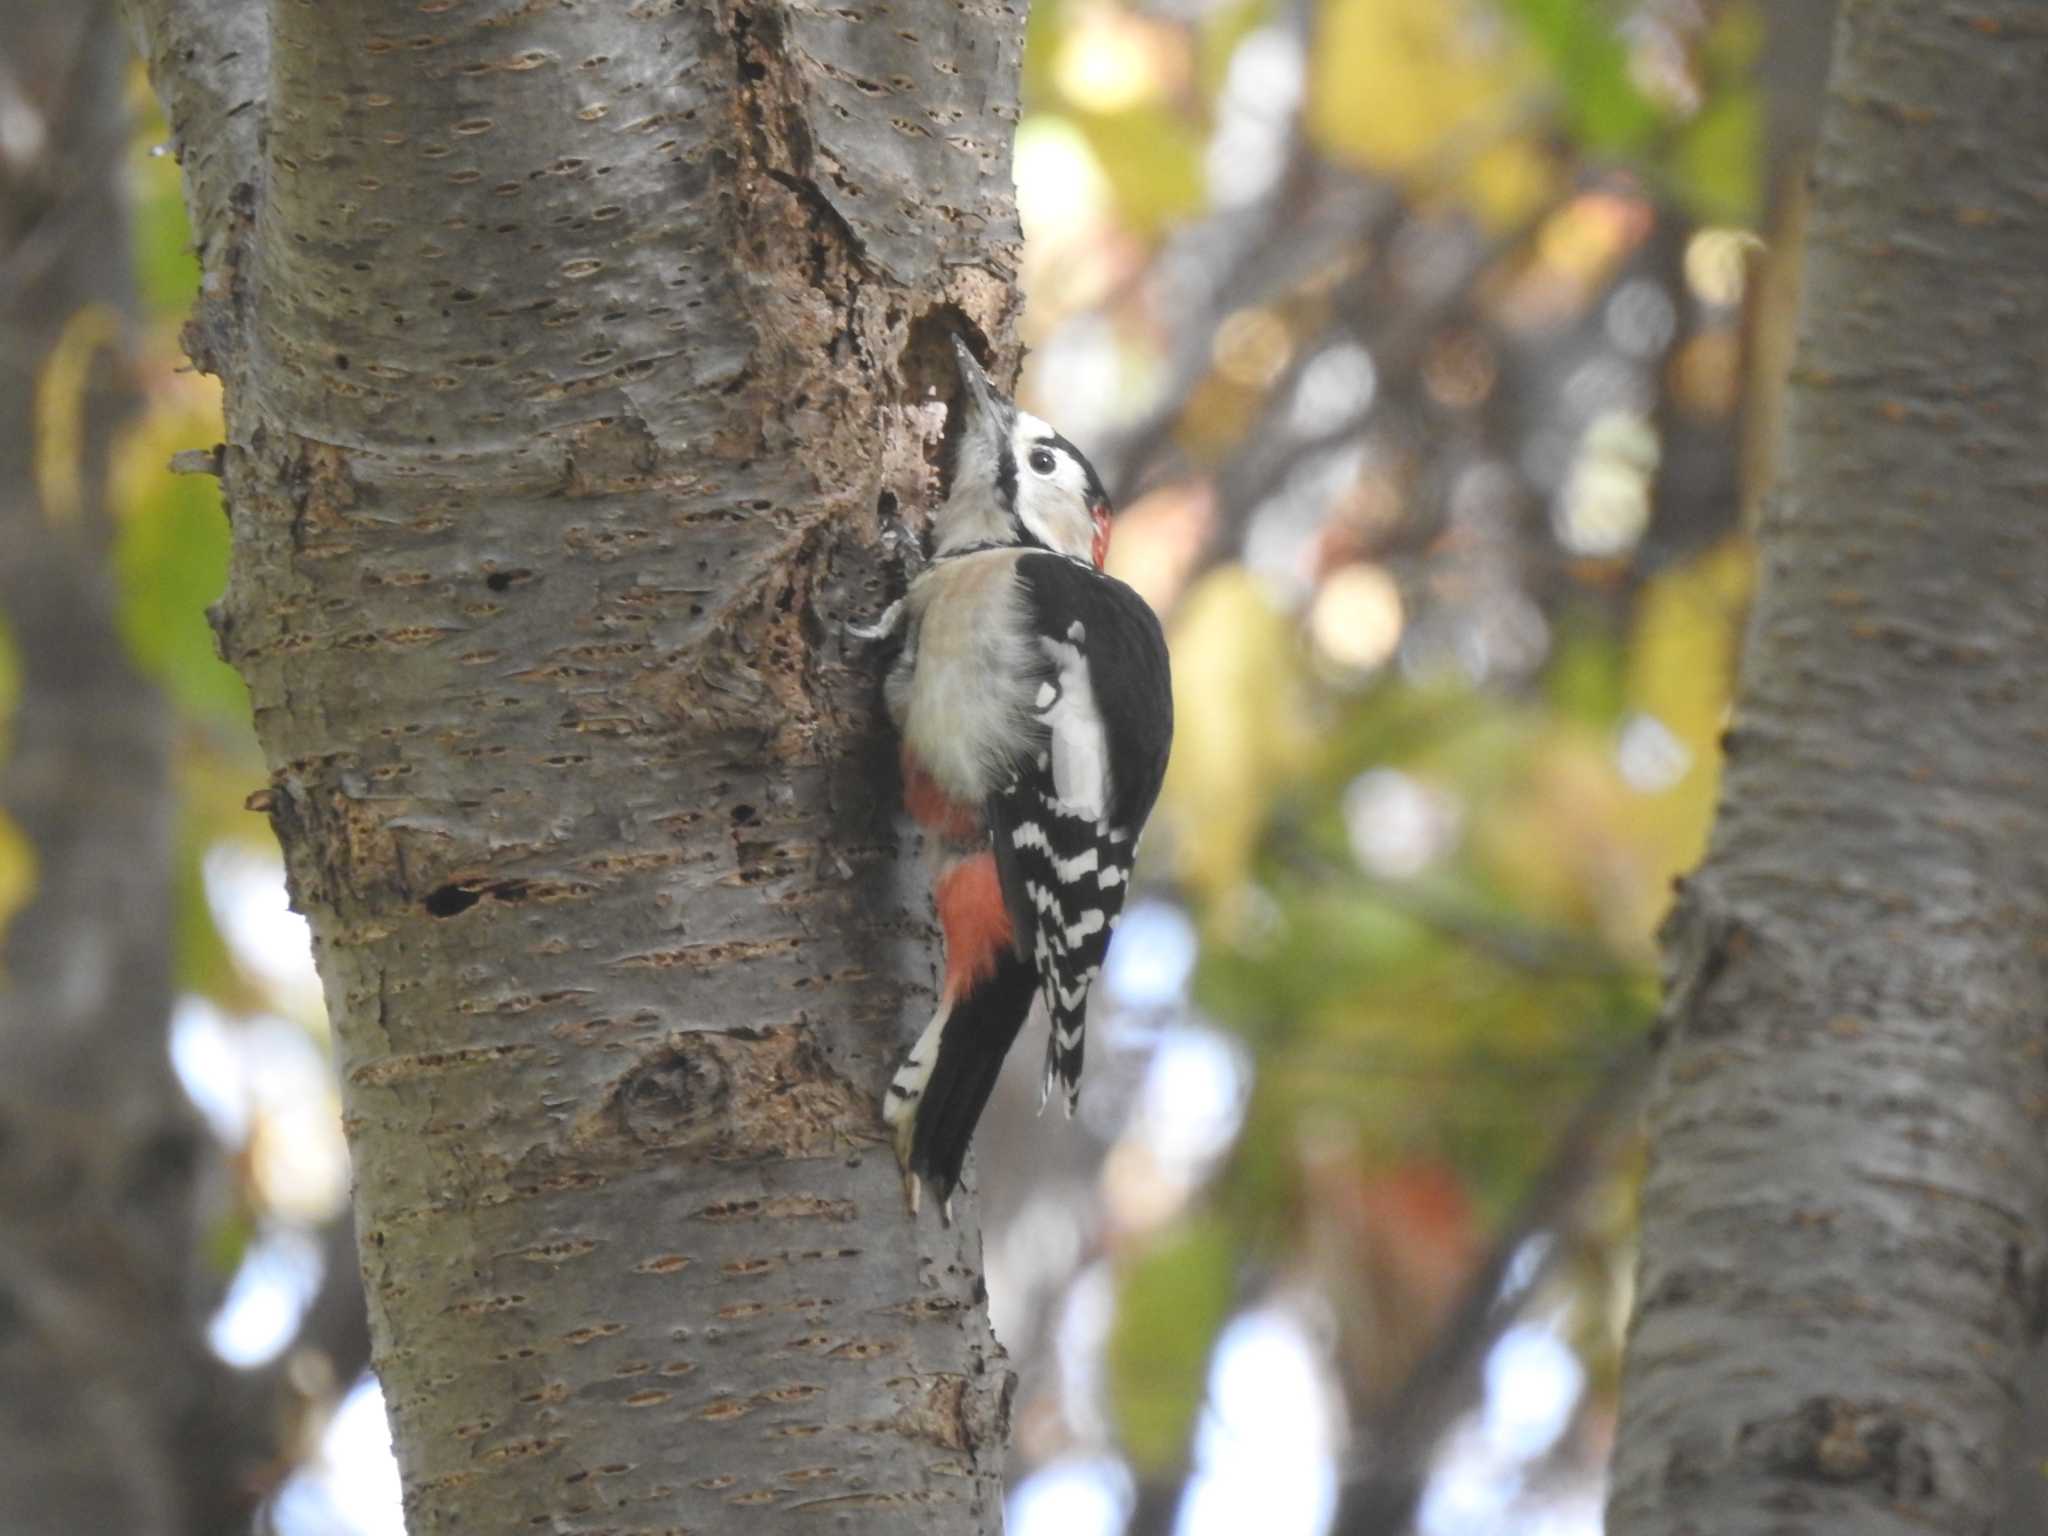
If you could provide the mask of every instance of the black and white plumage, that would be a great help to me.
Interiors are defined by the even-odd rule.
[[[1172,704],[1164,641],[1152,609],[1125,584],[1062,556],[1031,554],[1019,558],[1018,572],[1034,616],[1043,669],[1032,701],[1041,747],[993,797],[988,818],[1007,906],[1022,944],[1027,940],[1049,1022],[1045,1082],[1048,1095],[1057,1085],[1071,1110],[1079,1094],[1087,994],[1100,969],[1129,887],[1137,841],[1163,780],[1172,731]]]
[[[932,561],[867,637],[902,636],[884,691],[902,738],[906,806],[932,839],[936,900],[948,957],[938,1006],[893,1078],[884,1107],[916,1199],[920,1177],[949,1197],[1002,1060],[1035,1004],[1050,1022],[1045,1076],[1071,1109],[1079,1090],[1086,1002],[1125,900],[1140,833],[1160,790],[1173,728],[1167,651],[1157,618],[1133,589],[1103,573],[1109,508],[1097,475],[1068,440],[997,394],[963,344],[955,343],[963,388],[951,486],[934,519]]]

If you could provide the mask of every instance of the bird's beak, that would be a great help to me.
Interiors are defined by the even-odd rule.
[[[1007,434],[1011,407],[995,389],[972,352],[959,336],[952,338],[958,375],[963,387],[963,395],[968,407],[968,425],[979,428],[993,438],[999,439]]]

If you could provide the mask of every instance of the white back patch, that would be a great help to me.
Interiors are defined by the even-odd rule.
[[[1092,679],[1086,655],[1075,644],[1048,639],[1041,642],[1057,673],[1058,695],[1041,714],[1049,729],[1051,765],[1055,795],[1063,804],[1097,821],[1106,815],[1111,787],[1106,736],[1092,687]]]

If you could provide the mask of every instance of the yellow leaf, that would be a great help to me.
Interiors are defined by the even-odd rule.
[[[1482,221],[1493,230],[1507,229],[1532,216],[1556,195],[1559,180],[1555,164],[1532,140],[1507,138],[1480,153],[1453,185],[1473,204]]]
[[[34,889],[36,863],[33,847],[5,812],[0,810],[0,936]],[[4,623],[0,621],[0,758],[4,758],[10,747],[9,728],[19,692],[18,662],[11,635]]]
[[[1273,604],[1255,578],[1238,566],[1224,566],[1204,578],[1184,597],[1172,631],[1176,736],[1162,800],[1162,817],[1170,827],[1179,875],[1212,901],[1243,879],[1276,785],[1301,770],[1309,745],[1300,682],[1301,660],[1292,625]]]
[[[1528,743],[1513,780],[1481,808],[1472,836],[1473,851],[1515,907],[1562,927],[1597,931],[1618,948],[1646,945],[1650,934],[1640,915],[1648,868],[1631,839],[1620,832],[1629,791],[1615,764],[1611,741],[1604,731],[1564,723]]]
[[[121,315],[108,304],[86,304],[69,316],[37,379],[35,398],[35,460],[37,484],[44,516],[56,526],[75,519],[82,501],[82,462],[84,423],[91,366],[101,349],[114,347],[120,338]]]
[[[1083,133],[1114,190],[1117,213],[1129,227],[1149,237],[1199,211],[1204,195],[1200,139],[1185,118],[1161,103],[1147,102],[1114,113],[1076,112],[1071,119]]]
[[[1324,9],[1311,67],[1308,120],[1312,137],[1334,157],[1420,183],[1418,192],[1452,191],[1471,202],[1482,219],[1497,228],[1526,216],[1547,194],[1554,175],[1534,139],[1509,135],[1506,126],[1538,78],[1532,55],[1518,38],[1459,0],[1332,0]]]
[[[1605,724],[1554,722],[1525,748],[1512,781],[1480,811],[1472,846],[1490,875],[1517,906],[1568,925],[1596,929],[1616,950],[1650,956],[1654,932],[1669,905],[1672,877],[1696,865],[1705,847],[1718,792],[1721,732],[1730,700],[1741,624],[1751,586],[1752,554],[1747,540],[1736,537],[1698,559],[1665,571],[1648,585],[1638,607],[1626,663],[1627,716],[1618,735]],[[1631,729],[1651,732],[1654,775],[1625,771]]]
[[[1721,760],[1720,739],[1732,696],[1741,629],[1754,583],[1754,553],[1747,537],[1732,537],[1704,555],[1660,574],[1648,587],[1639,605],[1629,654],[1627,692],[1633,706],[1658,720],[1691,754],[1687,772],[1657,794],[1638,796],[1632,816],[1637,832],[1650,842],[1656,900],[1647,920],[1657,922],[1668,902],[1671,877],[1695,866],[1704,851],[1717,796]]]
[[[36,878],[36,860],[33,847],[11,819],[0,811],[0,935],[4,933],[10,922],[33,894]]]

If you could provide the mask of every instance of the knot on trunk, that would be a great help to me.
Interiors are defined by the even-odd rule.
[[[723,1159],[786,1158],[830,1155],[850,1143],[875,1140],[872,1107],[833,1069],[804,1026],[793,1024],[760,1029],[678,1032],[644,1054],[615,1081],[601,1104],[581,1119],[571,1134],[580,1149],[615,1142],[621,1151],[664,1152],[687,1148]]]
[[[1936,1486],[1934,1454],[1896,1407],[1880,1403],[1856,1403],[1834,1396],[1809,1397],[1783,1416],[1746,1423],[1738,1440],[1743,1453],[1781,1476],[1830,1483],[1876,1482],[1891,1499],[1917,1501],[1933,1495]]]

